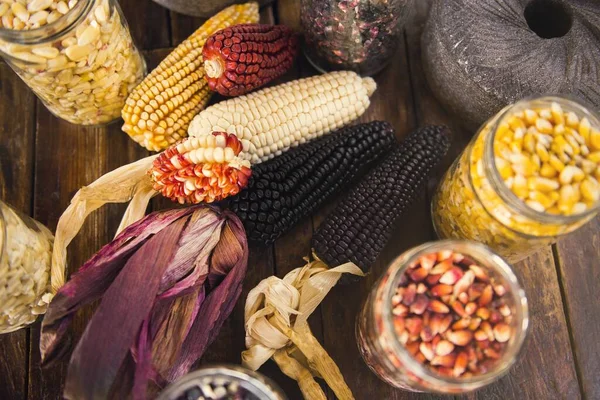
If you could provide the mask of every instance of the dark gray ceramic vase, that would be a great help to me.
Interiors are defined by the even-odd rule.
[[[240,0],[153,0],[157,3],[171,10],[182,14],[199,17],[208,18],[230,5],[238,3],[243,3],[246,1]],[[258,2],[261,7],[272,2],[272,0],[254,0]]]
[[[430,87],[441,102],[451,111],[459,116],[468,128],[475,129],[505,106],[525,97],[543,94],[571,95],[600,109],[600,0],[435,0],[422,39],[424,67]]]

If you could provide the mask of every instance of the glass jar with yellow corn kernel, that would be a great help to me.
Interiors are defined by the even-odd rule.
[[[435,230],[441,238],[456,238],[474,240],[484,243],[512,262],[519,261],[543,247],[553,243],[560,236],[574,231],[597,215],[600,205],[600,122],[597,115],[589,108],[573,100],[555,97],[543,97],[523,100],[502,110],[485,124],[446,174],[435,194],[432,204],[432,214]]]

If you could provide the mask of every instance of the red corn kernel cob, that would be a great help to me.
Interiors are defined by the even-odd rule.
[[[215,33],[207,40],[202,52],[206,77],[210,89],[226,96],[239,96],[259,87],[283,75],[292,65],[297,52],[297,39],[294,33],[288,28],[282,25],[243,24],[227,28]]]
[[[242,150],[242,144],[235,135],[222,132],[216,132],[211,135],[204,136],[199,138],[188,138],[164,151],[153,163],[153,167],[149,172],[154,183],[154,189],[161,192],[164,196],[182,204],[219,201],[229,196],[237,194],[242,188],[246,187],[251,173],[249,162],[238,157]]]

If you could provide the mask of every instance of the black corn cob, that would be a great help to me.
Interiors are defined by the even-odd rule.
[[[412,133],[360,181],[319,227],[312,239],[312,245],[316,255],[331,268],[350,261],[356,264],[366,273],[372,266],[390,237],[395,220],[415,199],[424,189],[429,175],[446,153],[450,145],[450,132],[448,128],[435,126],[418,129]],[[344,276],[342,280],[352,280]]]
[[[271,160],[254,166],[248,186],[237,196],[231,199],[230,207],[244,223],[248,238],[252,241],[267,244],[272,243],[301,219],[309,215],[330,196],[350,182],[360,170],[380,157],[390,150],[395,142],[394,131],[391,124],[378,121],[344,128],[324,137],[299,146]]]

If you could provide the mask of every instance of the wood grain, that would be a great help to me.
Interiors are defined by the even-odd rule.
[[[575,356],[578,365],[579,379],[586,399],[600,399],[600,352],[597,339],[600,335],[600,299],[597,295],[600,291],[600,218],[597,218],[578,231],[560,240],[555,247],[555,255],[562,284],[564,305],[568,317]]]
[[[33,198],[32,193],[34,160],[33,159],[35,116],[35,97],[27,87],[15,74],[6,63],[0,61],[0,99],[3,103],[0,107],[0,199],[26,215],[31,215]],[[22,399],[26,398],[27,373],[28,329],[23,329],[16,332],[0,335],[0,399]]]
[[[127,21],[135,43],[139,49],[147,50],[168,47],[172,45],[169,33],[169,11],[150,0],[119,0],[120,5]]]

